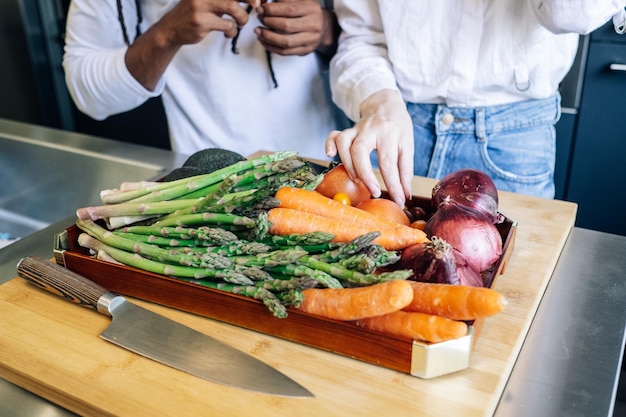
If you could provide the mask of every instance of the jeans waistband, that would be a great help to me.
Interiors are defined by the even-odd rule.
[[[510,130],[527,128],[538,125],[557,123],[560,116],[560,97],[558,93],[548,98],[524,101],[510,104],[474,108],[452,107],[442,104],[429,104],[407,103],[407,108],[415,124],[426,126],[431,125],[436,129],[437,134],[455,133],[464,134],[474,134],[479,138],[484,138],[486,134]]]

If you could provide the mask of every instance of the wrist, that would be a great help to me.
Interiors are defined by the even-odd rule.
[[[328,57],[332,57],[335,53],[337,49],[338,40],[340,29],[336,16],[333,12],[323,8],[324,29],[317,48],[317,52]]]
[[[388,109],[401,108],[406,109],[404,101],[399,91],[391,89],[384,89],[375,92],[362,101],[359,107],[359,111],[362,118],[372,114],[384,112]]]

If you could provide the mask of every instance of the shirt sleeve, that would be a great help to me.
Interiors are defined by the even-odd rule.
[[[351,120],[358,121],[360,117],[359,107],[363,100],[375,92],[385,89],[398,90],[391,64],[388,58],[386,39],[383,30],[377,0],[335,0],[335,9],[342,31],[337,52],[331,61],[330,75],[333,100],[346,114]]]
[[[127,48],[123,37],[114,2],[103,2],[99,0],[73,0],[68,11],[63,65],[67,87],[74,102],[81,111],[97,120],[103,120],[111,115],[127,111],[137,107],[150,98],[160,95],[165,85],[162,78],[154,91],[147,90],[130,74],[125,63],[125,55]],[[137,16],[133,14],[134,2],[123,2],[125,6],[126,27],[130,29],[129,34],[133,34]]]
[[[587,34],[598,28],[610,20],[615,15],[623,11],[626,6],[626,0],[529,0],[528,4],[539,23],[548,30],[556,34],[568,33]]]

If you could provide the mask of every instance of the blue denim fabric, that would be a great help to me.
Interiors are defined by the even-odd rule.
[[[555,190],[553,177],[556,153],[556,138],[555,125],[560,117],[560,94],[547,99],[533,100],[511,104],[478,108],[461,108],[442,105],[407,103],[407,109],[413,120],[415,142],[414,171],[416,175],[440,179],[448,173],[464,168],[474,168],[483,171],[493,179],[498,189],[547,198],[554,198]],[[377,165],[376,153],[372,153],[372,163]]]

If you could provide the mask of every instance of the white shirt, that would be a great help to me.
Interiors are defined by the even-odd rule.
[[[382,0],[335,0],[335,9],[343,32],[338,51],[331,63],[331,84],[333,99],[352,120],[359,120],[359,104],[371,94],[382,89],[397,89],[407,102],[444,104],[461,107],[475,107],[510,103],[553,95],[573,63],[577,49],[579,34],[586,34],[599,27],[625,8],[625,0]]]
[[[174,58],[154,91],[147,90],[130,74],[124,62],[125,45],[114,1],[90,0],[74,0],[69,8],[64,63],[68,88],[78,108],[97,120],[135,108],[150,98],[161,94],[168,121],[173,150],[187,154],[209,147],[220,147],[246,155],[258,150],[296,150],[301,156],[325,159],[324,144],[327,135],[334,127],[318,64],[318,57],[313,53],[303,57],[270,55],[279,86],[275,89],[272,83],[263,46],[258,41],[252,30],[260,24],[254,12],[242,30],[237,43],[240,54],[231,53],[231,41],[220,32],[211,32],[200,44],[183,46]],[[143,32],[176,4],[177,0],[142,0],[143,21],[141,27]],[[134,0],[122,0],[127,32],[132,41],[135,35],[136,11]]]

